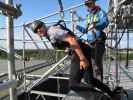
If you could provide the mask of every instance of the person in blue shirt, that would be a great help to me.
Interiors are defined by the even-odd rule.
[[[103,81],[103,63],[102,63],[104,51],[105,51],[105,45],[106,35],[103,31],[108,25],[109,23],[107,15],[105,11],[104,11],[97,5],[94,3],[98,0],[85,0],[85,6],[87,7],[88,13],[86,17],[86,21],[87,25],[85,26],[87,26],[84,30],[83,27],[79,26],[77,26],[77,28],[80,32],[85,33],[86,33],[86,37],[87,37],[86,39],[81,36],[80,38],[81,40],[85,40],[86,43],[90,46],[91,46],[91,53],[93,68],[93,70],[95,78],[100,79],[98,80]]]

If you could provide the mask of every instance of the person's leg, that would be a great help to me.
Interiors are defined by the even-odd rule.
[[[81,48],[82,46],[82,50],[88,61],[89,61],[89,65],[87,69],[89,69],[89,71],[87,75],[83,74],[85,75],[83,75],[85,82],[87,82],[88,86],[92,87],[93,89],[93,83],[92,85],[91,79],[93,76],[93,72],[91,58],[91,49],[88,45],[84,44],[82,44]],[[86,68],[84,71],[85,74],[86,70]]]
[[[96,79],[96,73],[97,67],[95,61],[95,48],[91,48],[91,60],[93,68],[93,75]]]
[[[80,70],[80,62],[78,56],[75,54],[73,54],[71,64],[70,77],[69,84],[69,88],[75,91],[76,91],[88,90],[88,85],[85,84],[81,82],[81,80],[83,77],[85,70]]]
[[[98,79],[94,78],[93,74],[93,70],[91,62],[91,54],[92,52],[90,47],[85,45],[84,46],[83,44],[82,49],[85,55],[90,63],[90,66],[86,69],[84,73],[84,77],[85,81],[89,84],[91,84],[95,86],[104,92],[105,92],[109,95],[112,96],[113,94],[113,93],[108,86],[104,84],[100,81]]]
[[[104,43],[97,43],[95,48],[93,49],[92,54],[92,63],[94,75],[94,77],[101,81],[103,81],[103,57],[105,49],[105,47]]]
[[[97,79],[93,77],[93,74],[92,71],[88,68],[88,69],[86,69],[85,73],[84,73],[84,76],[86,80],[91,80],[89,82],[91,82],[91,84],[92,84],[99,89],[102,91],[106,93],[110,96],[112,97],[114,95],[113,92],[110,90],[110,88],[102,82]],[[86,81],[88,83],[88,81]],[[86,79],[89,78],[89,79]],[[89,76],[89,77],[88,77]],[[89,84],[90,84],[90,83]]]
[[[71,65],[70,74],[70,80],[69,83],[71,89],[73,87],[77,84],[79,84],[82,77],[82,72],[80,70],[80,64],[78,56],[74,53],[72,56],[71,64],[70,67]]]

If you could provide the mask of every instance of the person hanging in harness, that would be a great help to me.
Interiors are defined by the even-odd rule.
[[[87,26],[88,27],[84,28],[80,26],[78,24],[76,28],[81,32],[84,33],[88,34],[85,36],[87,36],[87,40],[85,40],[85,39],[81,37],[80,39],[90,46],[91,46],[91,55],[93,68],[94,74],[95,77],[101,81],[103,81],[103,65],[102,60],[103,62],[103,56],[105,49],[105,45],[106,35],[103,31],[108,25],[109,23],[107,15],[100,7],[95,4],[96,0],[85,0],[85,6],[87,7],[88,13],[86,17]]]
[[[36,20],[38,21],[33,22],[30,27],[31,27],[32,31],[41,37],[45,37],[51,42],[54,47],[63,48],[68,46],[72,48],[73,50],[71,63],[70,78],[70,89],[76,90],[77,89],[81,90],[86,88],[81,84],[81,80],[83,77],[88,84],[87,86],[95,86],[104,92],[106,92],[109,96],[113,97],[114,95],[114,94],[110,89],[110,88],[95,78],[93,76],[93,71],[91,63],[91,56],[89,52],[90,51],[90,47],[84,43],[80,41],[79,42],[73,32],[61,24],[61,22],[60,20],[57,24],[47,27],[46,26],[44,22]]]

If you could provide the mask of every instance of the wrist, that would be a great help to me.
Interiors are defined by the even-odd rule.
[[[86,59],[80,59],[80,61],[86,61]]]

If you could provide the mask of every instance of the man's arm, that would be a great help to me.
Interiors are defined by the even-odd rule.
[[[88,30],[82,26],[78,25],[77,24],[76,28],[79,32],[83,33],[83,34],[88,32]]]
[[[69,43],[70,45],[74,50],[78,56],[80,61],[80,69],[84,68],[84,69],[89,66],[89,63],[82,51],[79,44],[78,43],[75,37],[70,35],[67,35],[64,40],[65,41]]]
[[[102,10],[99,12],[99,20],[96,24],[96,26],[95,24],[96,29],[102,30],[107,27],[109,23],[107,14]]]

